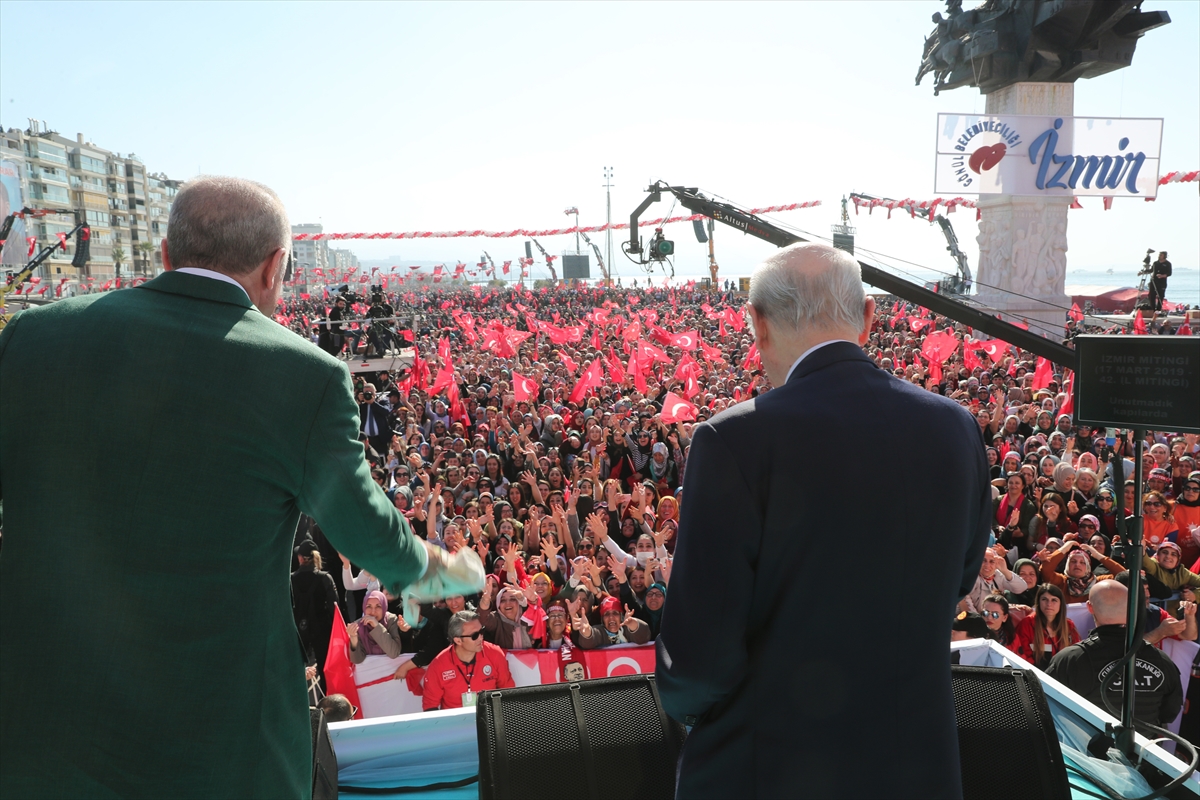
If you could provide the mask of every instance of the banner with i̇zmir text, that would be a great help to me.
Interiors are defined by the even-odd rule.
[[[935,193],[1059,197],[1092,196],[1155,198],[1157,193],[1163,120],[1159,118],[1113,118],[956,114],[938,114],[936,143]]]

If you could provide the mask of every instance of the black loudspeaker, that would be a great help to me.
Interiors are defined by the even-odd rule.
[[[1017,668],[995,668],[952,666],[952,681],[956,712],[964,800],[1022,800],[1068,800],[1071,796],[1065,764],[1047,701],[1035,673]],[[1000,764],[1021,765],[1014,770]]]
[[[310,718],[313,756],[312,769],[312,800],[335,800],[338,796],[338,769],[335,751],[334,751],[323,711],[318,708],[310,707]]]
[[[684,727],[667,716],[660,703],[654,675],[639,675],[482,692],[477,703],[478,750],[480,755],[479,784],[480,799],[507,798],[559,800],[565,797],[604,800],[674,798],[678,758],[686,735]]]
[[[72,261],[72,267],[76,269],[82,269],[86,266],[90,259],[90,227],[83,227],[76,233],[75,242],[75,251]]]
[[[532,255],[531,242],[527,240],[524,244],[526,256],[527,259],[531,259]]]
[[[693,220],[694,232],[698,242],[703,244],[708,242],[708,237],[705,230],[704,220],[696,219],[698,220]]]

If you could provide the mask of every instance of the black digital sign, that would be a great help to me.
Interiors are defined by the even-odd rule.
[[[1113,336],[1085,335],[1074,338],[1077,359],[1074,385],[1075,421],[1098,427],[1138,428],[1174,432],[1200,432],[1200,337],[1184,336]]]

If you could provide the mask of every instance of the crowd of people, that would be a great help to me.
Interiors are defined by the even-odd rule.
[[[474,548],[489,574],[484,592],[406,611],[404,598],[388,596],[370,574],[342,558],[307,519],[297,533],[296,617],[312,663],[322,665],[335,604],[348,621],[349,656],[416,654],[398,665],[395,678],[423,684],[426,709],[457,707],[482,689],[512,682],[496,653],[522,648],[562,649],[564,664],[578,661],[578,650],[655,640],[667,597],[693,424],[770,390],[737,294],[690,283],[682,287],[486,289],[387,294],[378,299],[401,321],[388,328],[383,350],[414,349],[404,368],[354,375],[364,453],[381,488],[408,519],[414,534],[447,549]],[[1146,636],[1196,638],[1194,587],[1200,586],[1200,482],[1195,435],[1147,434],[1143,486],[1134,485],[1128,433],[1112,446],[1101,431],[1072,422],[1068,372],[1040,370],[1033,354],[976,339],[969,328],[893,298],[881,299],[866,352],[879,368],[958,402],[976,417],[995,486],[995,534],[975,589],[962,602],[956,629],[996,640],[1039,667],[1080,638],[1065,607],[1087,601],[1095,583],[1119,577],[1129,565],[1117,539],[1115,495],[1120,490],[1126,513],[1143,494],[1150,608]],[[278,320],[334,353],[370,345],[366,322],[355,337],[341,320],[367,316],[364,304],[307,297],[286,302]],[[886,468],[830,478],[846,480],[886,479]],[[1114,480],[1114,459],[1124,458],[1124,481]],[[1079,330],[1065,319],[1064,337]]]

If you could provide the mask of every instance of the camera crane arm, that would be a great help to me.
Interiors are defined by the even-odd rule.
[[[964,287],[969,287],[972,277],[967,256],[961,251],[957,236],[948,218],[938,213],[934,219],[942,230],[947,242],[947,248],[957,265]],[[888,198],[879,198],[863,193],[851,193],[850,198],[869,200],[887,200],[891,202]]]
[[[554,257],[550,256],[537,240],[531,237],[532,242],[542,254],[545,260],[553,281],[557,283],[558,280],[556,271],[553,265],[553,259]]]
[[[7,295],[16,291],[32,276],[34,271],[58,248],[64,246],[61,242],[44,247],[31,258],[23,268],[13,274],[11,282],[6,281],[0,282],[0,309]],[[38,217],[50,214],[70,215],[78,219],[76,212],[51,209],[36,209],[24,208],[21,213],[27,217]],[[89,235],[89,228],[86,222],[78,222],[64,238],[78,237],[76,244],[79,248]],[[6,241],[11,232],[17,213],[15,212],[7,216],[0,227],[0,242]]]
[[[950,319],[966,324],[986,335],[1000,339],[1063,366],[1074,367],[1076,359],[1073,348],[1053,341],[1004,321],[986,312],[940,294],[859,261],[864,282],[909,302],[916,303]],[[631,238],[626,248],[626,253],[640,255],[642,251],[638,228],[640,214],[661,198],[663,192],[669,192],[686,208],[781,247],[807,240],[730,204],[709,199],[694,188],[672,186],[660,181],[648,188],[648,196],[630,216]]]

